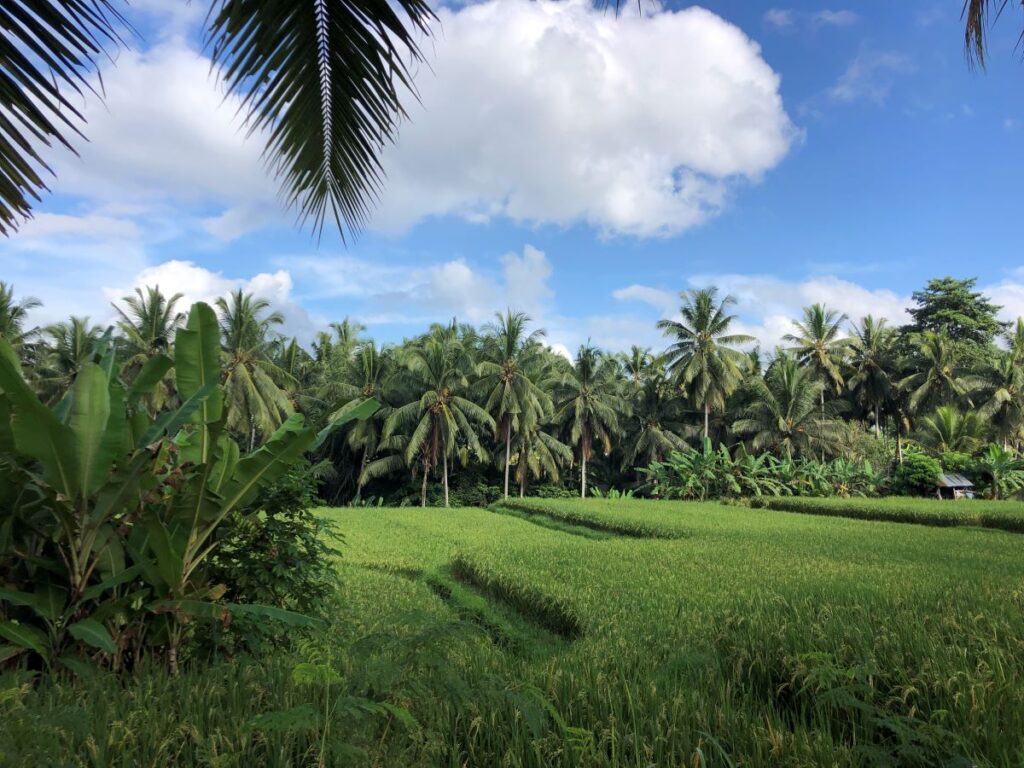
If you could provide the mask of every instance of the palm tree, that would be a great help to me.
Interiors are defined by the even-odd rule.
[[[331,422],[359,407],[370,398],[385,403],[384,389],[394,369],[394,360],[390,350],[376,345],[372,342],[365,342],[359,346],[353,358],[349,359],[339,376],[332,376],[321,390],[321,396],[328,395],[328,402],[340,403],[328,418]],[[385,404],[373,417],[353,422],[346,434],[346,442],[353,451],[361,451],[359,477],[357,481],[356,500],[360,498],[365,482],[363,476],[372,456],[376,454],[380,446],[383,418],[387,416],[389,409]]]
[[[226,427],[240,434],[248,435],[250,451],[256,447],[258,437],[268,437],[294,410],[286,388],[294,380],[270,359],[271,343],[269,336],[274,327],[285,322],[280,312],[268,312],[269,302],[238,290],[216,300],[219,313],[224,361],[222,381],[225,395]]]
[[[521,498],[525,496],[529,476],[539,479],[546,476],[553,482],[559,482],[561,466],[571,464],[573,456],[572,449],[552,435],[548,433],[538,423],[534,422],[523,427],[517,434],[512,446],[518,457],[516,468],[516,479],[519,485],[519,494]]]
[[[30,311],[42,306],[42,302],[34,297],[26,297],[16,300],[14,294],[14,286],[0,280],[0,336],[6,339],[15,347],[20,346],[27,338],[33,334],[34,330],[26,331],[24,327]]]
[[[987,378],[989,382],[987,397],[978,410],[978,415],[992,425],[996,437],[1002,444],[1004,450],[1009,449],[1011,441],[1018,444],[1024,436],[1024,361],[1019,358],[1016,351],[1012,349],[1000,354],[992,365]]]
[[[633,399],[632,431],[623,450],[623,469],[645,467],[656,461],[660,461],[673,451],[684,451],[687,446],[681,435],[686,428],[683,421],[683,405],[677,391],[663,379],[650,378],[644,381]]]
[[[651,373],[657,360],[649,348],[632,345],[629,352],[620,353],[618,358],[627,377],[638,388]]]
[[[524,313],[508,310],[505,315],[496,315],[497,322],[488,326],[484,346],[485,359],[476,366],[480,378],[478,386],[485,397],[485,408],[492,416],[496,425],[496,439],[504,444],[504,498],[509,497],[509,476],[511,461],[511,444],[513,435],[551,412],[551,399],[527,373],[527,369],[535,365],[544,351],[539,342],[544,336],[544,331],[538,328],[527,335],[526,329],[531,319]]]
[[[852,329],[852,337],[849,345],[852,371],[847,383],[853,395],[873,413],[875,437],[881,438],[880,411],[882,406],[890,396],[893,389],[892,373],[893,363],[891,348],[893,333],[888,327],[884,318],[875,320],[870,314],[861,319],[860,324]]]
[[[383,436],[386,440],[401,434],[407,436],[404,447],[404,460],[408,467],[418,461],[422,471],[421,506],[426,506],[426,489],[430,472],[441,462],[445,507],[449,506],[448,458],[453,452],[460,437],[464,441],[469,451],[481,459],[486,455],[479,441],[476,426],[496,427],[494,421],[488,412],[462,395],[469,386],[467,374],[471,368],[471,361],[453,327],[435,327],[428,336],[405,351],[402,362],[404,366],[402,385],[414,396],[411,401],[392,410],[386,420]]]
[[[72,317],[68,321],[60,322],[47,326],[41,331],[46,345],[41,380],[42,388],[50,400],[58,400],[74,381],[83,365],[92,360],[96,346],[103,333],[103,329],[98,326],[91,325],[88,317]]]
[[[145,293],[140,287],[135,289],[134,295],[122,297],[123,307],[115,303],[111,304],[120,317],[117,324],[127,347],[126,369],[137,372],[151,357],[160,354],[170,354],[175,330],[185,320],[185,313],[176,311],[176,305],[184,296],[179,293],[167,297],[160,291],[159,286],[146,287]],[[172,395],[172,377],[169,375],[155,387],[147,398],[154,412],[162,409]]]
[[[837,395],[842,391],[843,383],[840,367],[843,353],[849,341],[840,337],[842,324],[847,320],[847,316],[828,309],[824,304],[816,303],[803,309],[803,320],[791,321],[798,333],[785,335],[782,339],[794,345],[789,351],[794,353],[800,363],[811,367],[817,379],[823,383],[819,396],[822,418],[825,419],[825,390],[830,387]]]
[[[978,378],[964,373],[957,358],[957,349],[946,334],[926,330],[915,340],[916,357],[908,362],[917,370],[900,380],[899,387],[909,393],[908,404],[911,412],[921,412],[930,406],[953,402],[977,390],[982,383]]]
[[[561,393],[556,408],[555,420],[568,432],[569,443],[578,449],[581,463],[581,497],[587,497],[587,466],[596,440],[602,447],[606,456],[611,452],[613,437],[620,433],[619,415],[628,414],[628,404],[621,398],[616,362],[590,345],[580,345],[573,365],[560,382]]]
[[[934,414],[922,418],[919,430],[921,442],[929,446],[939,453],[952,452],[972,453],[981,442],[984,426],[976,413],[972,411],[961,413],[954,405],[945,405],[937,408]]]
[[[378,152],[395,136],[403,112],[400,96],[413,90],[410,71],[423,59],[416,39],[430,34],[433,13],[425,0],[398,0],[392,3],[273,0],[210,0],[205,40],[226,91],[241,98],[249,131],[263,137],[270,171],[281,180],[283,199],[319,229],[329,213],[341,228],[359,229],[383,181]],[[46,187],[42,172],[48,169],[42,148],[57,144],[72,148],[71,140],[82,133],[84,118],[72,95],[95,90],[88,79],[99,63],[134,34],[113,0],[19,0],[13,23],[5,23],[0,38],[0,61],[5,61],[5,119],[0,122],[0,234],[10,234],[31,211],[32,203]]]
[[[819,380],[812,369],[801,365],[795,357],[781,350],[764,377],[749,379],[751,403],[743,409],[733,427],[737,434],[748,436],[752,447],[756,451],[771,450],[790,458],[818,447],[823,448],[837,439],[838,434],[833,417],[837,414],[839,406],[835,401],[826,404],[824,419],[818,410],[820,393],[825,384]]]
[[[755,341],[751,336],[730,333],[730,328],[737,318],[727,313],[728,308],[735,304],[735,299],[729,295],[717,303],[717,288],[712,287],[682,293],[681,321],[665,319],[658,322],[657,327],[674,340],[665,355],[669,369],[692,403],[704,410],[704,438],[708,438],[710,410],[724,410],[727,398],[736,388],[742,378],[739,364],[742,354],[733,347]]]

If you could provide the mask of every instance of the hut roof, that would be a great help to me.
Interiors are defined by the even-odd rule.
[[[974,488],[973,483],[964,476],[957,473],[947,472],[941,474],[937,484],[939,487],[948,488]]]

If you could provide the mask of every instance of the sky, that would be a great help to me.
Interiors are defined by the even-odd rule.
[[[487,322],[506,307],[527,312],[563,353],[587,341],[609,349],[666,345],[654,323],[679,311],[679,292],[712,284],[735,297],[740,329],[772,348],[807,303],[823,302],[854,320],[869,313],[902,323],[911,294],[934,276],[974,277],[1010,320],[1024,314],[1024,282],[1019,185],[1024,167],[1024,65],[1017,43],[1024,16],[1011,6],[993,29],[988,71],[971,71],[963,55],[961,0],[815,0],[779,4],[724,0],[689,5],[625,4],[619,16],[578,0],[497,0],[440,7],[426,65],[415,72],[420,102],[408,101],[409,118],[383,156],[386,188],[366,230],[346,243],[327,227],[319,240],[279,206],[275,182],[264,172],[259,141],[245,138],[234,100],[223,95],[201,45],[204,3],[133,0],[129,15],[140,37],[103,68],[104,99],[82,98],[88,141],[47,155],[56,175],[30,223],[0,245],[0,279],[45,303],[31,318],[39,324],[84,314],[100,325],[113,321],[112,303],[145,284],[207,302],[239,286],[266,298],[288,318],[283,331],[304,341],[346,315],[365,324],[378,341],[400,341],[435,321]]]

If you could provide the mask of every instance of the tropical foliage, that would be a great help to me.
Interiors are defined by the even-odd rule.
[[[1007,327],[996,317],[1000,309],[970,290],[973,282],[942,278],[920,291],[915,322],[901,328],[869,315],[853,323],[825,305],[810,305],[793,324],[784,346],[764,355],[738,328],[736,301],[710,288],[683,293],[679,315],[658,323],[668,342],[662,351],[638,346],[617,354],[584,343],[571,360],[555,352],[527,315],[508,309],[480,328],[453,321],[397,343],[379,344],[352,318],[334,323],[307,344],[282,334],[285,318],[261,297],[237,291],[216,301],[217,345],[225,432],[245,451],[255,451],[298,414],[319,429],[373,402],[381,406],[373,418],[355,421],[328,436],[315,453],[318,493],[335,504],[481,504],[526,493],[649,491],[649,477],[640,470],[680,454],[698,462],[706,440],[736,461],[744,456],[831,466],[837,460],[870,464],[881,488],[934,492],[925,482],[901,483],[896,472],[906,453],[923,453],[947,463],[954,454],[967,457],[945,469],[968,475],[984,494],[1003,496],[1019,492],[1012,482],[995,481],[979,464],[993,443],[1011,457],[1024,449],[1024,323]],[[37,328],[31,321],[40,308],[0,285],[0,311],[12,353],[19,359],[29,386],[45,404],[58,409],[100,345],[115,351],[124,387],[133,387],[153,360],[175,360],[183,321],[176,296],[163,295],[156,286],[139,289],[116,304],[111,328],[78,317]],[[180,407],[185,401],[172,366],[139,391],[137,409],[151,417]],[[1005,328],[984,345],[984,334]]]

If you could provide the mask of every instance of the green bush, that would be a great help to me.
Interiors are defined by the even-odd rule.
[[[936,485],[942,472],[942,467],[937,459],[922,453],[909,452],[904,455],[902,463],[898,466],[894,475],[894,489],[897,494],[915,496],[935,494]]]
[[[316,482],[309,460],[302,459],[277,481],[261,491],[252,505],[230,517],[222,527],[217,550],[210,563],[210,581],[228,586],[225,598],[232,602],[261,604],[309,615],[323,616],[338,586],[335,560],[341,553],[331,545],[341,538],[332,522],[311,512],[320,502],[316,496]],[[242,616],[228,622],[209,623],[203,645],[211,650],[253,654],[283,645],[295,636],[283,625],[263,621],[256,617]]]

